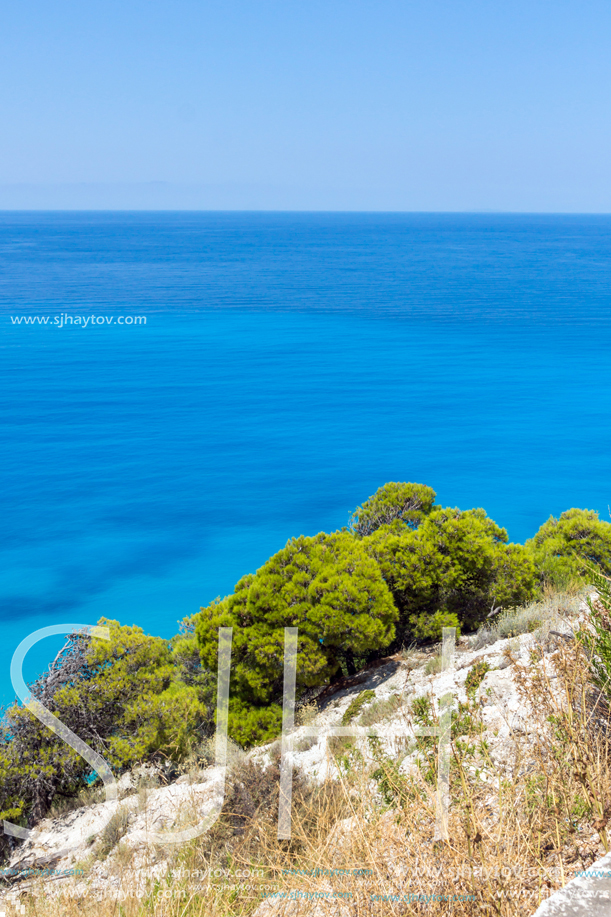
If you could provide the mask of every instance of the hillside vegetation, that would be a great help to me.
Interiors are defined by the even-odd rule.
[[[572,509],[544,523],[536,536],[524,545],[508,543],[507,532],[478,508],[465,511],[435,505],[435,492],[426,485],[394,482],[385,485],[353,512],[348,526],[338,532],[293,538],[258,570],[241,578],[231,595],[217,599],[181,623],[180,632],[170,641],[147,635],[138,627],[102,620],[110,629],[110,642],[73,634],[52,666],[31,688],[33,695],[106,760],[117,775],[145,761],[161,762],[170,774],[181,763],[202,752],[214,730],[218,627],[233,626],[229,736],[242,747],[272,740],[281,733],[284,627],[298,627],[297,694],[302,698],[382,657],[408,646],[438,642],[443,626],[455,626],[458,632],[471,633],[497,616],[537,599],[551,586],[565,589],[611,572],[611,526],[589,510]],[[5,710],[0,747],[0,817],[25,827],[35,825],[51,808],[87,790],[97,779],[81,758],[18,703]],[[4,836],[1,841],[5,855],[16,842]],[[606,619],[599,618],[600,636],[605,634]]]

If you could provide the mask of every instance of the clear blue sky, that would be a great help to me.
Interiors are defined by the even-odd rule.
[[[148,207],[306,209],[611,211],[611,0],[225,0],[3,0],[0,30],[0,207]]]

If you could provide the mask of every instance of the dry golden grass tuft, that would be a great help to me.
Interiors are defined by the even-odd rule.
[[[542,900],[608,849],[608,824],[611,817],[610,709],[590,684],[587,659],[576,641],[551,637],[545,645],[535,645],[532,666],[513,665],[524,708],[532,711],[528,730],[514,731],[494,755],[485,739],[481,702],[475,691],[454,715],[451,763],[451,802],[447,841],[435,838],[435,779],[438,751],[436,738],[417,738],[418,766],[407,774],[377,746],[375,767],[365,766],[357,744],[340,749],[336,779],[318,788],[296,775],[293,792],[293,834],[290,842],[277,839],[278,769],[275,764],[265,771],[250,760],[237,761],[230,774],[222,816],[208,834],[175,851],[172,873],[154,883],[144,897],[130,896],[135,877],[126,857],[121,879],[124,900],[30,898],[26,915],[78,917],[85,910],[90,917],[252,917],[298,917],[367,917],[393,915],[528,917]],[[436,722],[432,707],[421,701],[414,711],[421,724]]]

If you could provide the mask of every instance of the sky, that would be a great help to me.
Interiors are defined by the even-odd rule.
[[[0,3],[0,209],[225,209],[611,212],[611,2],[605,0],[275,0],[28,0]]]

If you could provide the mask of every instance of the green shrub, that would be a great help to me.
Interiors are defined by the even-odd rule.
[[[177,761],[187,756],[211,724],[212,718],[197,689],[181,681],[167,640],[146,635],[139,626],[123,627],[115,621],[101,619],[99,623],[110,628],[110,641],[73,634],[48,672],[31,686],[32,694],[63,723],[103,757],[116,773],[157,755]],[[86,790],[91,774],[88,764],[59,737],[38,721],[28,709],[16,703],[6,710],[0,742],[0,818],[26,825],[35,824],[51,807]]]
[[[417,725],[425,727],[434,725],[433,716],[433,706],[430,697],[426,695],[422,695],[413,699],[410,706],[412,714]]]
[[[385,805],[394,809],[405,807],[414,795],[409,779],[401,773],[398,762],[386,755],[378,754],[379,766],[372,774],[372,778],[376,783]]]
[[[471,667],[468,673],[465,683],[465,688],[467,695],[474,695],[481,684],[485,676],[490,669],[490,666],[488,662],[484,660],[480,660]]]
[[[525,543],[534,560],[541,583],[549,582],[558,589],[566,589],[576,580],[584,581],[588,579],[590,566],[594,565],[605,575],[611,575],[611,524],[600,520],[597,511],[573,508],[562,513],[559,518],[551,517],[543,524],[534,537]]]
[[[273,741],[282,731],[282,708],[278,703],[267,706],[250,704],[240,698],[231,698],[229,702],[229,713],[228,730],[231,738],[244,748],[257,744]]]
[[[395,643],[397,647],[415,637],[419,639],[434,639],[440,636],[442,626],[460,626],[468,630],[485,620],[492,606],[521,604],[534,596],[536,586],[536,572],[532,557],[522,545],[507,544],[507,533],[478,509],[463,511],[448,508],[432,510],[415,530],[398,532],[387,526],[381,527],[362,541],[376,560],[391,591],[400,614]]]
[[[327,749],[330,755],[334,758],[341,758],[354,751],[356,746],[355,737],[351,736],[330,736],[327,740]]]
[[[431,488],[421,484],[390,482],[381,487],[356,510],[350,519],[350,530],[360,538],[369,535],[382,526],[392,526],[396,528],[416,528],[434,507],[435,493]]]
[[[234,594],[201,610],[196,622],[196,634],[203,667],[214,671],[217,664],[218,628],[233,626],[232,673],[229,713],[229,730],[232,737],[242,744],[271,741],[281,730],[284,646],[284,627],[298,627],[297,678],[298,689],[318,686],[355,669],[355,658],[386,647],[393,638],[397,610],[377,564],[359,540],[347,532],[293,539],[255,574],[238,581]]]
[[[361,711],[364,705],[375,698],[375,691],[369,689],[362,692],[352,700],[343,715],[341,723],[344,726],[348,725]]]
[[[456,638],[460,638],[461,630],[459,619],[456,613],[452,612],[438,610],[433,614],[422,613],[416,617],[413,623],[413,633],[415,638],[420,641],[440,640],[442,636],[443,627],[454,627],[456,630]]]

